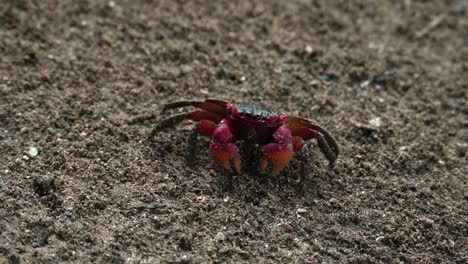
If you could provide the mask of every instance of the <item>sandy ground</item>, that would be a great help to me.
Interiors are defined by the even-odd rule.
[[[343,263],[467,263],[467,248],[468,50],[468,1],[256,1],[142,1],[0,0],[0,263],[108,262],[117,263],[215,263],[226,262]],[[200,139],[195,166],[189,167],[184,159],[192,124],[186,121],[177,128],[160,134],[149,142],[145,140],[155,123],[167,116],[160,111],[163,104],[173,100],[210,97],[236,102],[254,103],[311,119],[327,128],[337,139],[342,151],[336,166],[332,171],[314,142],[296,156],[285,171],[275,178],[259,175],[256,169],[261,150],[247,153],[245,144],[240,144],[246,160],[243,173],[234,177],[230,186],[224,173],[208,158],[208,140]]]

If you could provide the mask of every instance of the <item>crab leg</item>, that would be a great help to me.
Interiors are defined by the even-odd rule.
[[[237,146],[233,143],[233,135],[230,128],[227,123],[227,122],[224,118],[218,125],[214,131],[213,130],[212,139],[210,143],[210,152],[211,156],[216,163],[221,167],[228,171],[234,171],[240,174],[240,161],[239,150]]]
[[[204,110],[209,112],[218,114],[224,116],[226,113],[226,107],[227,103],[226,102],[214,99],[208,99],[204,101],[191,100],[181,101],[177,101],[171,102],[165,105],[164,106],[163,111],[165,111],[169,109],[180,108],[180,107],[193,106]]]
[[[163,120],[156,124],[151,133],[149,137],[152,137],[158,133],[168,128],[173,127],[180,123],[184,120],[189,119],[195,121],[207,120],[212,122],[217,123],[223,118],[217,114],[201,110],[197,110],[187,113],[182,113],[171,116],[168,118]]]
[[[285,124],[289,127],[294,137],[299,137],[305,140],[316,138],[320,149],[325,156],[329,162],[329,166],[332,167],[335,163],[339,153],[339,149],[337,144],[334,138],[324,129],[308,120],[302,118],[296,117],[285,117],[284,120]],[[302,144],[300,140],[296,140],[292,139],[296,142],[295,147],[296,150],[299,150]]]
[[[260,169],[261,173],[267,173],[268,167],[271,167],[268,173],[272,176],[276,176],[279,172],[285,168],[291,159],[294,153],[291,131],[286,125],[282,125],[277,129],[273,135],[274,143],[270,143],[265,146],[263,151],[264,155],[260,162]]]

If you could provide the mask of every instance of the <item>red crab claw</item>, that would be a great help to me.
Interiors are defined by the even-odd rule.
[[[281,125],[276,131],[273,135],[274,143],[270,143],[265,146],[263,151],[264,155],[260,162],[260,173],[268,173],[272,176],[276,176],[279,172],[285,168],[291,159],[294,152],[291,132],[286,125]]]
[[[238,147],[233,143],[232,144],[233,136],[231,130],[226,121],[227,120],[222,120],[214,131],[212,135],[212,139],[210,145],[210,152],[211,156],[216,163],[221,167],[231,172],[234,170],[235,172],[240,173],[241,164],[240,160],[239,151]]]

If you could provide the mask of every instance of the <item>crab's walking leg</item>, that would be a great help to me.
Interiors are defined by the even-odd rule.
[[[316,138],[319,147],[322,152],[329,162],[329,167],[333,167],[337,159],[339,151],[336,143],[334,139],[328,133],[308,128],[301,128],[303,129],[298,129],[294,131],[295,138],[298,137],[305,139]]]
[[[306,140],[316,138],[319,147],[322,152],[329,161],[329,166],[333,167],[338,157],[339,153],[339,149],[337,144],[334,138],[323,128],[315,124],[308,120],[302,118],[289,116],[284,119],[285,124],[290,128],[293,136],[294,136],[293,140],[299,143],[294,145],[295,151],[299,150],[302,144],[298,138],[300,137],[302,140]]]
[[[210,152],[211,156],[216,163],[220,166],[228,171],[234,171],[240,174],[240,167],[241,165],[238,147],[233,143],[233,135],[230,128],[225,119],[221,121],[213,132],[212,137],[210,144]]]
[[[286,125],[281,125],[276,131],[273,135],[274,143],[270,143],[265,146],[263,152],[263,157],[260,162],[260,171],[263,173],[268,173],[272,176],[276,176],[279,172],[285,168],[291,159],[294,152],[291,132]]]
[[[320,132],[317,132],[316,136],[318,145],[320,149],[327,159],[328,159],[329,163],[329,167],[333,167],[335,164],[337,157],[338,152],[334,152],[334,149],[337,149],[336,145],[334,146],[330,146],[328,142],[332,142],[336,144],[335,141],[326,140],[325,135]]]

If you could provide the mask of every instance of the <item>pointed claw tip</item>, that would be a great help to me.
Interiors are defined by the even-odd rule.
[[[266,175],[268,175],[272,177],[276,177],[284,168],[278,168],[276,165],[275,161],[271,159],[262,159],[260,162],[259,170],[261,174]]]
[[[233,159],[230,159],[231,169],[234,168],[234,171],[238,174],[242,173],[241,172],[241,167],[240,160],[237,158]]]

